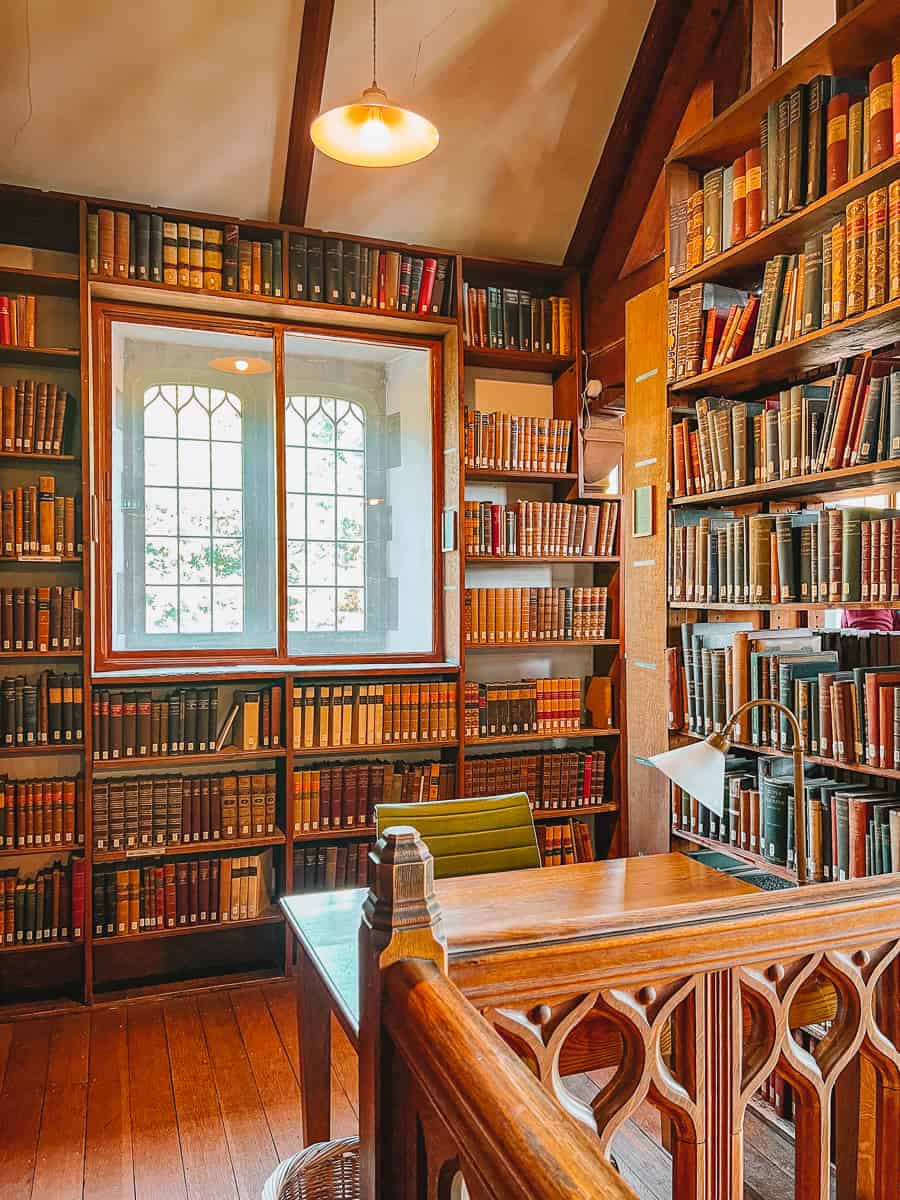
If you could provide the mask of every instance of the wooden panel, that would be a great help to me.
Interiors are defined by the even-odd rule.
[[[161,1004],[135,1004],[127,1010],[130,1096],[135,1200],[153,1200],[160,1196],[178,1200],[187,1196],[171,1080],[168,1048]]]
[[[305,0],[294,91],[281,214],[282,222],[302,225],[305,220],[315,149],[309,134],[310,124],[320,109],[325,69],[335,0]]]
[[[636,756],[652,755],[667,748],[667,704],[665,686],[665,650],[668,633],[665,606],[666,549],[666,451],[667,423],[665,374],[666,288],[658,284],[626,304],[626,395],[623,524],[624,588],[627,618],[625,623],[626,719],[628,730],[628,853],[651,852],[668,849],[669,812],[668,787],[660,773],[635,761]],[[653,536],[635,539],[631,536],[634,488],[653,486]]]
[[[82,1170],[85,1142],[91,1025],[90,1014],[84,1013],[55,1019],[50,1040],[49,1064],[33,1187],[34,1196],[53,1196],[55,1200],[82,1200]]]
[[[84,1175],[84,1200],[126,1200],[134,1194],[126,1014],[124,1008],[105,1010],[94,1015],[92,1029]]]

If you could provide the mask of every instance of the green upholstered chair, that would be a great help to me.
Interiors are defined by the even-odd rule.
[[[398,825],[409,825],[417,829],[434,858],[434,876],[440,878],[539,867],[540,859],[534,823],[527,795],[520,792],[507,795],[404,804],[380,804],[375,807],[376,834],[381,837],[385,829]]]

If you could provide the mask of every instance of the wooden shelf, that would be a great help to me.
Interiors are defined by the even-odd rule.
[[[296,844],[313,842],[340,840],[348,840],[360,838],[375,838],[376,834],[375,827],[361,826],[346,828],[330,828],[322,830],[295,833],[292,841]]]
[[[618,812],[618,804],[614,802],[608,802],[589,806],[552,809],[532,809],[532,816],[537,821],[548,821],[583,816],[605,814]]]
[[[137,768],[196,765],[208,765],[212,767],[237,763],[248,763],[275,758],[284,758],[287,752],[284,747],[253,750],[224,749],[218,752],[187,754],[125,757],[117,759],[92,759],[92,768],[94,772],[114,772]]]
[[[247,316],[246,306],[250,305],[256,310],[254,316],[278,319],[363,328],[375,331],[394,331],[441,334],[458,330],[458,318],[438,315],[296,300],[285,297],[255,295],[241,292],[227,292],[168,285],[161,282],[134,279],[120,280],[103,276],[90,276],[91,294],[101,298],[146,302],[154,297],[168,306],[188,308]]]
[[[463,352],[463,361],[465,366],[524,371],[545,372],[557,374],[572,367],[575,362],[574,356],[505,349],[465,346]]]
[[[84,743],[41,744],[5,746],[0,747],[0,759],[5,757],[40,756],[80,752],[84,750]]]
[[[672,836],[693,843],[706,849],[716,850],[733,856],[776,876],[792,882],[798,881],[796,871],[788,867],[770,862],[762,856],[722,841],[673,827]]]
[[[24,651],[0,651],[0,661],[50,660],[71,659],[83,659],[83,650],[73,650]]]
[[[501,744],[526,744],[540,741],[590,739],[604,737],[617,737],[621,734],[619,728],[603,728],[583,727],[576,730],[562,730],[513,735],[507,734],[495,736],[466,738],[464,743],[470,747]]]
[[[48,347],[24,347],[4,345],[0,345],[0,363],[9,362],[15,363],[19,362],[25,365],[61,365],[76,371],[80,353],[79,349]]]
[[[373,755],[387,753],[403,753],[412,751],[451,748],[458,748],[459,740],[455,738],[437,740],[397,742],[375,745],[358,745],[323,747],[302,747],[293,749],[293,758],[308,758],[312,757],[327,758],[337,755]]]
[[[466,555],[466,566],[488,565],[493,566],[509,564],[514,565],[526,565],[561,564],[577,566],[585,564],[618,564],[621,556],[615,555],[552,555],[534,556],[512,555]]]
[[[853,356],[868,350],[878,350],[900,339],[900,298],[858,315],[725,365],[670,384],[670,391],[677,393],[691,392],[718,393],[729,395],[775,385],[831,363],[840,358]]]
[[[833,759],[811,754],[804,752],[804,762],[822,766],[835,770],[841,770],[875,777],[900,781],[900,769],[875,767],[860,763],[846,763]],[[729,742],[732,750],[785,758],[792,758],[792,752],[765,746],[735,742]],[[672,731],[675,736],[685,737],[694,740],[704,740],[706,735],[700,735],[686,730]]]
[[[900,458],[872,464],[861,464],[843,469],[819,472],[801,476],[686,496],[671,497],[669,503],[676,507],[735,503],[762,498],[778,498],[783,496],[814,495],[822,493],[864,488],[870,490],[900,481]]]
[[[23,855],[41,855],[81,853],[85,853],[85,844],[54,843],[49,845],[12,847],[0,845],[0,857],[17,857]]]
[[[0,956],[11,953],[26,952],[36,952],[79,948],[83,947],[83,939],[76,940],[66,939],[67,940],[45,941],[26,943],[18,943],[0,946]]]
[[[869,601],[865,602],[837,601],[822,603],[811,602],[751,603],[727,603],[723,602],[711,603],[688,601],[669,601],[668,608],[678,610],[693,610],[729,612],[736,611],[798,612],[809,611],[823,611],[837,609],[849,610],[900,609],[900,601]]]
[[[52,565],[59,565],[63,563],[82,564],[82,553],[74,555],[18,555],[14,556],[0,555],[0,566],[7,564]]]
[[[613,638],[597,638],[593,639],[552,639],[490,643],[465,643],[465,651],[487,651],[494,652],[532,650],[538,650],[550,648],[570,648],[604,646],[616,646],[620,644],[619,639]]]
[[[863,0],[859,5],[777,70],[769,74],[695,134],[672,149],[666,161],[687,161],[700,169],[725,165],[759,140],[759,123],[769,104],[788,93],[800,82],[807,82],[820,73],[847,77],[868,76],[871,66],[885,57],[886,48],[900,44],[900,15],[894,5],[886,5],[880,0]]]
[[[210,840],[186,843],[146,846],[128,849],[93,850],[92,863],[119,862],[166,857],[177,857],[189,855],[204,856],[210,852],[219,853],[234,850],[251,850],[255,848],[285,845],[286,839],[281,830],[271,835],[256,835],[247,838]]]
[[[20,294],[63,296],[78,299],[80,290],[80,278],[78,273],[60,272],[0,265],[0,291],[10,290]]]
[[[234,972],[223,975],[199,977],[188,976],[180,979],[166,980],[144,985],[118,987],[114,984],[95,981],[94,992],[95,1006],[100,1007],[129,1001],[178,995],[192,995],[208,991],[226,990],[243,985],[277,981],[286,978],[283,967]],[[97,938],[93,944],[111,940]]]
[[[15,450],[6,450],[0,449],[0,460],[5,461],[36,462],[45,462],[59,464],[76,463],[81,460],[78,456],[71,454],[38,453]]]
[[[578,478],[577,474],[572,472],[550,472],[464,467],[466,481],[518,482],[552,484],[560,482],[575,482]]]
[[[218,932],[225,930],[280,923],[284,919],[279,909],[273,909],[258,917],[241,920],[208,922],[162,929],[152,929],[131,933],[108,936],[94,936],[93,941],[94,950],[106,946],[120,944],[127,942],[150,941],[165,937],[181,936],[191,934]]]
[[[318,662],[306,664],[281,659],[257,664],[234,666],[224,665],[150,668],[142,669],[126,669],[94,672],[91,677],[92,685],[99,687],[122,687],[128,685],[163,686],[172,683],[231,681],[252,679],[258,681],[279,681],[289,676],[299,679],[324,679],[376,676],[384,678],[457,675],[460,670],[459,664],[445,661],[406,664],[390,663],[366,663]]]
[[[880,186],[886,186],[900,176],[900,156],[895,156],[867,171],[820,199],[768,226],[758,233],[669,281],[670,289],[680,289],[696,282],[711,280],[724,282],[751,276],[755,268],[774,255],[801,252],[807,238],[827,227],[838,217],[843,218],[847,204]]]

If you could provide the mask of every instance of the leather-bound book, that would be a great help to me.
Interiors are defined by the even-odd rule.
[[[13,627],[13,650],[22,651],[25,647],[25,628],[26,624],[25,615],[25,592],[23,588],[14,588],[12,597],[13,601],[12,623]]]
[[[826,194],[844,185],[848,180],[849,148],[849,121],[850,99],[848,94],[842,93],[831,98],[828,103],[826,129]]]
[[[790,94],[779,98],[775,107],[776,115],[776,134],[774,148],[775,186],[775,211],[769,213],[769,222],[780,219],[788,210],[790,105]],[[770,131],[769,151],[771,164],[773,160],[772,152],[773,148]]]
[[[102,276],[111,277],[115,276],[115,215],[112,209],[99,209],[98,214],[99,240],[99,268],[98,273]]]
[[[827,103],[830,97],[830,76],[818,75],[811,80],[807,86],[806,174],[805,203],[811,203],[823,194],[825,185],[824,154],[826,135]]]
[[[262,283],[262,248],[261,243],[257,240],[250,241],[251,257],[251,292],[255,295],[262,295],[263,286]]]
[[[149,247],[149,277],[151,281],[161,282],[163,278],[163,218],[161,214],[150,214]]]
[[[867,255],[865,276],[866,280],[866,290],[865,307],[870,308],[885,304],[887,297],[888,204],[888,193],[886,188],[878,188],[868,194],[867,201],[867,229],[866,233]]]
[[[134,245],[135,278],[147,281],[150,277],[150,214],[145,212],[138,212],[133,219],[135,224]]]
[[[263,241],[259,243],[260,251],[261,294],[270,297],[273,293],[273,246],[271,241]]]
[[[203,287],[208,290],[217,291],[223,289],[223,231],[216,227],[204,227],[202,231],[202,242]]]
[[[143,757],[150,755],[151,737],[151,721],[152,699],[150,692],[144,691],[136,694],[136,738],[135,751],[138,756]]]
[[[189,287],[202,289],[204,285],[204,232],[203,227],[195,225],[189,225]]]
[[[861,313],[866,307],[866,249],[867,203],[865,196],[848,203],[846,214],[846,298],[845,315],[849,317]]]
[[[343,304],[350,306],[359,306],[361,302],[361,247],[359,242],[344,240],[342,244],[341,260],[342,264],[342,288]]]
[[[38,482],[39,538],[39,554],[44,555],[54,555],[55,541],[55,480],[53,476],[45,476],[41,475]]]
[[[137,698],[134,692],[123,693],[122,716],[122,756],[126,758],[134,757],[136,752],[137,736]]]
[[[831,275],[832,279],[831,296],[831,323],[842,321],[846,314],[847,258],[847,231],[845,223],[842,219],[831,227]]]
[[[163,222],[162,239],[162,253],[163,281],[167,286],[178,286],[178,248],[179,244],[178,235],[178,222],[166,220]]]
[[[733,165],[733,200],[731,213],[725,213],[725,221],[730,220],[731,236],[731,245],[736,244],[744,240],[747,235],[747,156],[743,154],[735,159]]]
[[[129,213],[124,211],[116,211],[114,215],[114,274],[117,279],[127,279],[129,275],[129,255],[131,220]]]
[[[179,286],[186,287],[191,285],[191,228],[188,222],[177,222],[177,260],[178,266],[177,281]]]
[[[88,271],[89,275],[97,275],[99,271],[99,213],[90,211],[87,216],[87,249]]]
[[[238,292],[238,283],[239,269],[238,265],[239,245],[239,230],[237,224],[225,224],[222,249],[222,277],[221,286],[223,290],[231,292]]]
[[[807,148],[807,84],[799,84],[791,92],[788,99],[789,111],[787,201],[785,211],[789,212],[805,205],[807,188],[806,158]]]
[[[888,295],[891,300],[900,297],[900,180],[893,180],[888,189]]]
[[[418,293],[418,300],[417,311],[421,314],[429,313],[437,266],[437,260],[431,257],[423,259],[421,283]]]

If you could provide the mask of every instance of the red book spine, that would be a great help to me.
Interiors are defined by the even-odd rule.
[[[869,76],[869,166],[874,167],[892,156],[894,139],[892,61],[885,61],[875,65],[871,70]]]
[[[826,158],[826,192],[830,193],[847,182],[848,177],[849,123],[849,112],[850,98],[844,92],[829,100],[827,111]]]
[[[868,819],[868,806],[863,803],[854,803],[851,798],[848,806],[849,810],[848,819],[849,845],[849,879],[864,878],[866,874],[866,861],[865,847]]]
[[[900,154],[900,54],[895,54],[891,60],[892,78],[892,116],[893,138],[893,154]]]
[[[418,313],[428,314],[435,280],[437,262],[436,258],[425,258],[423,265],[423,271],[419,296]]]
[[[0,296],[0,344],[8,346],[11,342],[11,331],[9,305],[9,297],[5,296]]]

